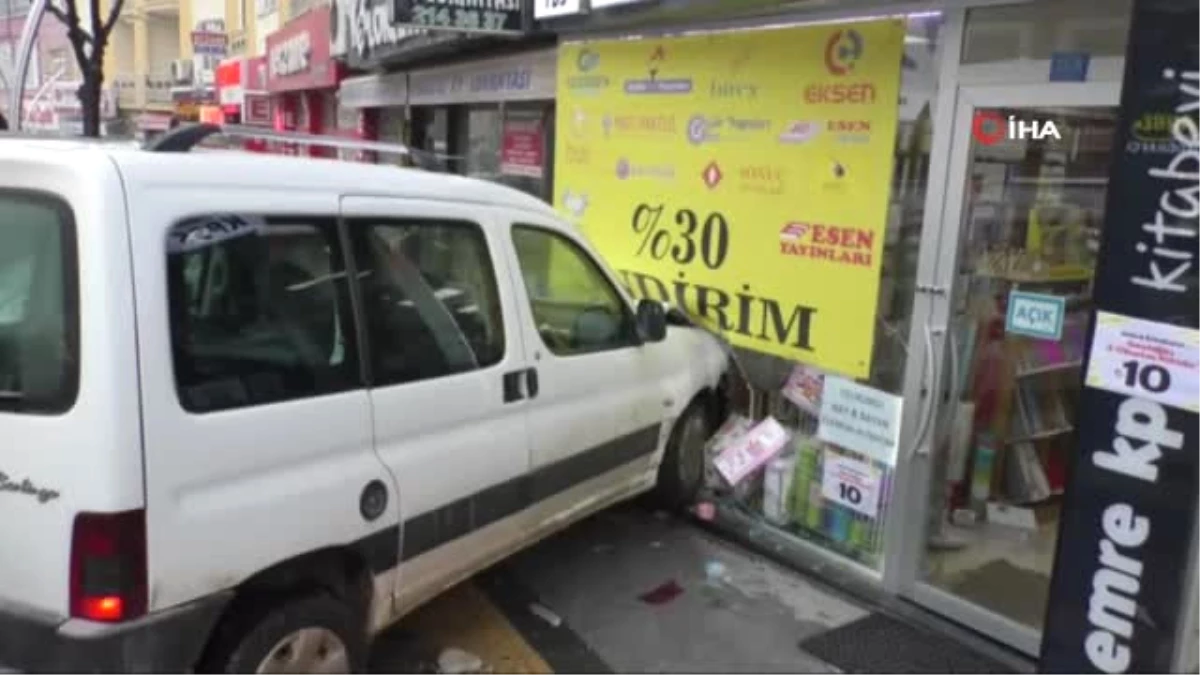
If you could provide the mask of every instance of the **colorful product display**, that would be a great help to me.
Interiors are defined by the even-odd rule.
[[[850,557],[873,564],[880,553],[882,542],[882,524],[878,519],[867,516],[846,505],[826,497],[822,488],[826,478],[825,473],[834,458],[851,457],[861,462],[866,462],[878,470],[879,482],[875,489],[881,499],[886,495],[890,468],[878,462],[868,462],[865,457],[842,451],[811,437],[795,439],[798,458],[793,484],[792,521],[801,534],[823,540],[825,544]]]

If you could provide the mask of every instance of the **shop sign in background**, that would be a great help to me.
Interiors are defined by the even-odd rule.
[[[580,227],[636,296],[661,298],[682,306],[720,330],[737,346],[804,362],[859,378],[869,373],[895,139],[904,29],[899,20],[637,41],[606,41],[562,45],[558,61],[558,102],[555,164],[556,206]]]
[[[544,150],[543,119],[540,111],[506,111],[503,127],[500,164],[501,174],[521,176],[539,179],[543,178]]]

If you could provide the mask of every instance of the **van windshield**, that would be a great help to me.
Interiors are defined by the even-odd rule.
[[[0,412],[18,412],[36,414],[55,414],[67,411],[75,402],[78,380],[77,300],[74,231],[70,209],[62,200],[43,194],[0,189]]]

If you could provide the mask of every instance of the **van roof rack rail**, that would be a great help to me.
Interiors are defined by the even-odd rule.
[[[151,152],[189,152],[207,138],[218,135],[247,140],[262,140],[341,149],[375,152],[380,154],[406,156],[419,168],[434,171],[442,170],[437,160],[453,157],[413,149],[407,145],[291,131],[282,131],[242,125],[219,125],[208,123],[191,123],[181,125],[164,133],[146,145],[144,149]]]

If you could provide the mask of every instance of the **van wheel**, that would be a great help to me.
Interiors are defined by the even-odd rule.
[[[659,470],[655,494],[665,507],[675,510],[683,510],[694,502],[704,484],[705,476],[705,453],[709,432],[709,427],[703,406],[696,400],[684,412],[677,421],[670,434]]]
[[[200,672],[223,673],[359,673],[364,671],[368,646],[362,622],[346,604],[325,593],[290,598],[281,603],[266,603],[265,607],[257,608],[252,605],[242,612],[230,616],[219,630],[201,665]]]

